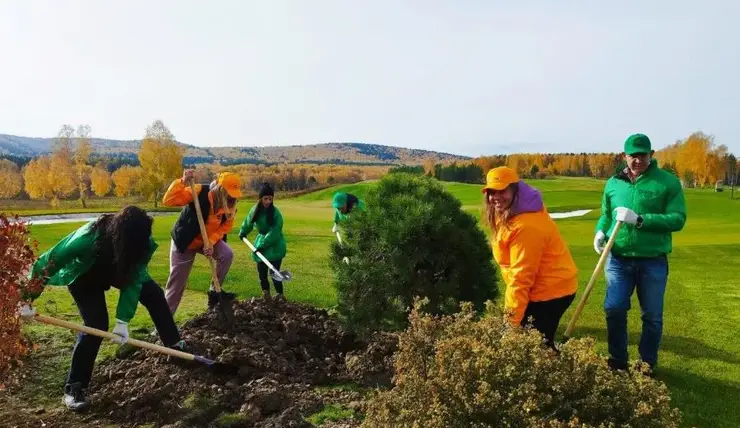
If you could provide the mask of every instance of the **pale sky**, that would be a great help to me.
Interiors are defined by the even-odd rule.
[[[89,124],[96,138],[139,139],[154,119],[162,119],[180,142],[203,146],[282,145],[350,141],[435,150],[473,156],[521,151],[619,151],[626,136],[637,131],[649,135],[657,149],[700,129],[740,154],[740,25],[740,0],[553,1],[391,0],[138,1],[0,0],[0,134],[53,137],[63,124]]]

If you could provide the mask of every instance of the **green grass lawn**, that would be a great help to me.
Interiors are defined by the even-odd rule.
[[[95,197],[86,200],[86,207],[83,208],[79,200],[60,200],[58,209],[52,208],[48,200],[0,200],[0,211],[13,213],[21,216],[36,215],[59,214],[93,213],[98,212],[113,212],[117,211],[124,206],[130,204],[135,204],[148,210],[157,211],[173,211],[173,208],[162,207],[160,203],[156,209],[152,201],[144,201],[142,197]]]
[[[740,427],[740,341],[737,333],[740,322],[740,293],[735,275],[740,257],[740,200],[731,201],[727,193],[686,189],[688,220],[684,230],[674,235],[674,251],[670,258],[670,271],[665,308],[664,332],[658,377],[668,385],[675,404],[683,411],[687,426],[718,427]],[[286,200],[275,200],[284,216],[289,251],[282,268],[293,271],[294,280],[286,285],[286,296],[290,299],[324,307],[334,305],[335,297],[328,261],[329,244],[333,240],[331,198],[336,187]],[[591,246],[604,181],[574,177],[528,181],[543,192],[548,209],[553,212],[581,209],[596,209],[583,217],[556,221],[580,268],[581,292],[599,259]],[[229,242],[235,252],[235,260],[224,287],[243,298],[259,295],[259,287],[255,265],[246,246],[237,240],[236,230],[254,201],[242,201],[234,231]],[[592,335],[598,339],[598,352],[606,353],[606,329],[602,307],[605,285],[602,273],[574,332],[575,336]],[[198,256],[181,309],[176,318],[179,323],[205,308],[205,298],[210,272],[204,258]],[[154,235],[160,246],[150,266],[151,275],[164,287],[168,272],[169,232],[175,216],[155,217]],[[74,321],[80,320],[65,288],[49,287],[37,302],[40,311],[55,314]],[[56,353],[55,374],[35,392],[38,396],[57,401],[67,366],[68,351]],[[81,223],[32,226],[33,235],[44,250]],[[446,183],[446,187],[459,197],[468,212],[479,213],[481,201],[480,186]],[[71,344],[72,334],[63,330],[33,325],[26,328],[29,333],[45,341],[51,349],[64,336],[63,344]],[[635,296],[630,314],[630,357],[636,358],[640,327],[638,302]],[[132,330],[153,326],[144,308],[140,308],[132,324]],[[342,186],[363,198],[371,184]],[[114,312],[117,295],[113,289],[108,297],[110,312]],[[562,333],[576,305],[576,300],[560,324]],[[115,345],[106,344],[100,358],[114,353]]]

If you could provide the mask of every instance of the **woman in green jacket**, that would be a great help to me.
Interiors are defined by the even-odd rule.
[[[117,343],[124,344],[128,339],[128,323],[134,317],[139,301],[146,307],[165,346],[184,350],[185,345],[170,312],[162,290],[147,272],[147,266],[157,246],[152,237],[152,219],[146,211],[135,206],[128,206],[115,214],[105,214],[72,232],[39,257],[32,267],[31,276],[42,278],[43,285],[67,286],[77,306],[85,326],[107,331],[109,327],[109,316],[104,293],[112,286],[120,290],[113,333],[121,337]],[[93,368],[102,340],[99,336],[80,333],[74,346],[70,368],[64,387],[63,403],[70,409],[76,411],[86,406],[85,394],[92,376]],[[28,302],[20,307],[20,315],[26,319],[33,319],[35,311]],[[23,301],[32,302],[40,293],[23,296]]]
[[[338,230],[338,224],[347,219],[352,212],[356,209],[362,211],[364,208],[364,202],[353,194],[340,191],[334,194],[333,197],[332,205],[334,209],[334,224],[332,230],[335,234]]]
[[[269,183],[264,183],[259,193],[259,200],[251,209],[241,225],[239,236],[240,240],[246,237],[256,225],[258,234],[253,246],[279,271],[281,263],[287,252],[285,239],[282,232],[283,218],[279,209],[273,204],[274,192]],[[268,266],[253,252],[252,257],[256,263],[263,296],[266,300],[270,298],[270,288],[268,278]],[[276,294],[275,298],[279,300],[285,300],[282,282],[272,279]]]

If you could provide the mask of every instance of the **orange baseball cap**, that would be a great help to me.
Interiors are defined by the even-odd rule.
[[[486,181],[486,185],[481,192],[484,193],[489,190],[499,191],[504,189],[510,185],[519,181],[519,178],[515,170],[505,166],[501,166],[490,170],[487,174]]]
[[[229,172],[226,172],[219,174],[217,184],[225,188],[227,192],[230,196],[234,198],[238,198],[242,196],[242,193],[240,187],[240,176],[236,174]]]

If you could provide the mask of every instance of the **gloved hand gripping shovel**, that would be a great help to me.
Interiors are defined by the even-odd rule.
[[[598,262],[586,287],[583,295],[570,321],[564,334],[564,340],[567,341],[570,337],[576,322],[580,315],[590,294],[595,283],[595,281],[599,273],[602,269],[613,245],[617,235],[622,225],[622,221],[617,221],[611,235],[602,252]]]
[[[212,279],[216,293],[218,297],[217,310],[219,321],[229,326],[233,324],[233,300],[224,297],[218,278],[216,261],[211,256],[207,256],[212,272]],[[192,181],[189,184],[193,197],[193,199],[204,245],[204,248],[211,248],[204,222],[198,196]]]
[[[151,350],[175,357],[204,364],[219,373],[228,374],[236,374],[240,368],[229,364],[222,363],[200,356],[184,352],[163,346],[130,338],[125,342],[137,347]],[[117,335],[109,332],[85,326],[39,314],[34,315],[34,320],[47,324],[93,335],[119,343],[121,338]]]
[[[243,242],[261,259],[270,270],[270,274],[273,279],[282,282],[290,281],[292,278],[292,273],[287,270],[279,271],[260,253],[262,252],[257,251],[253,244],[246,238],[242,238]]]

